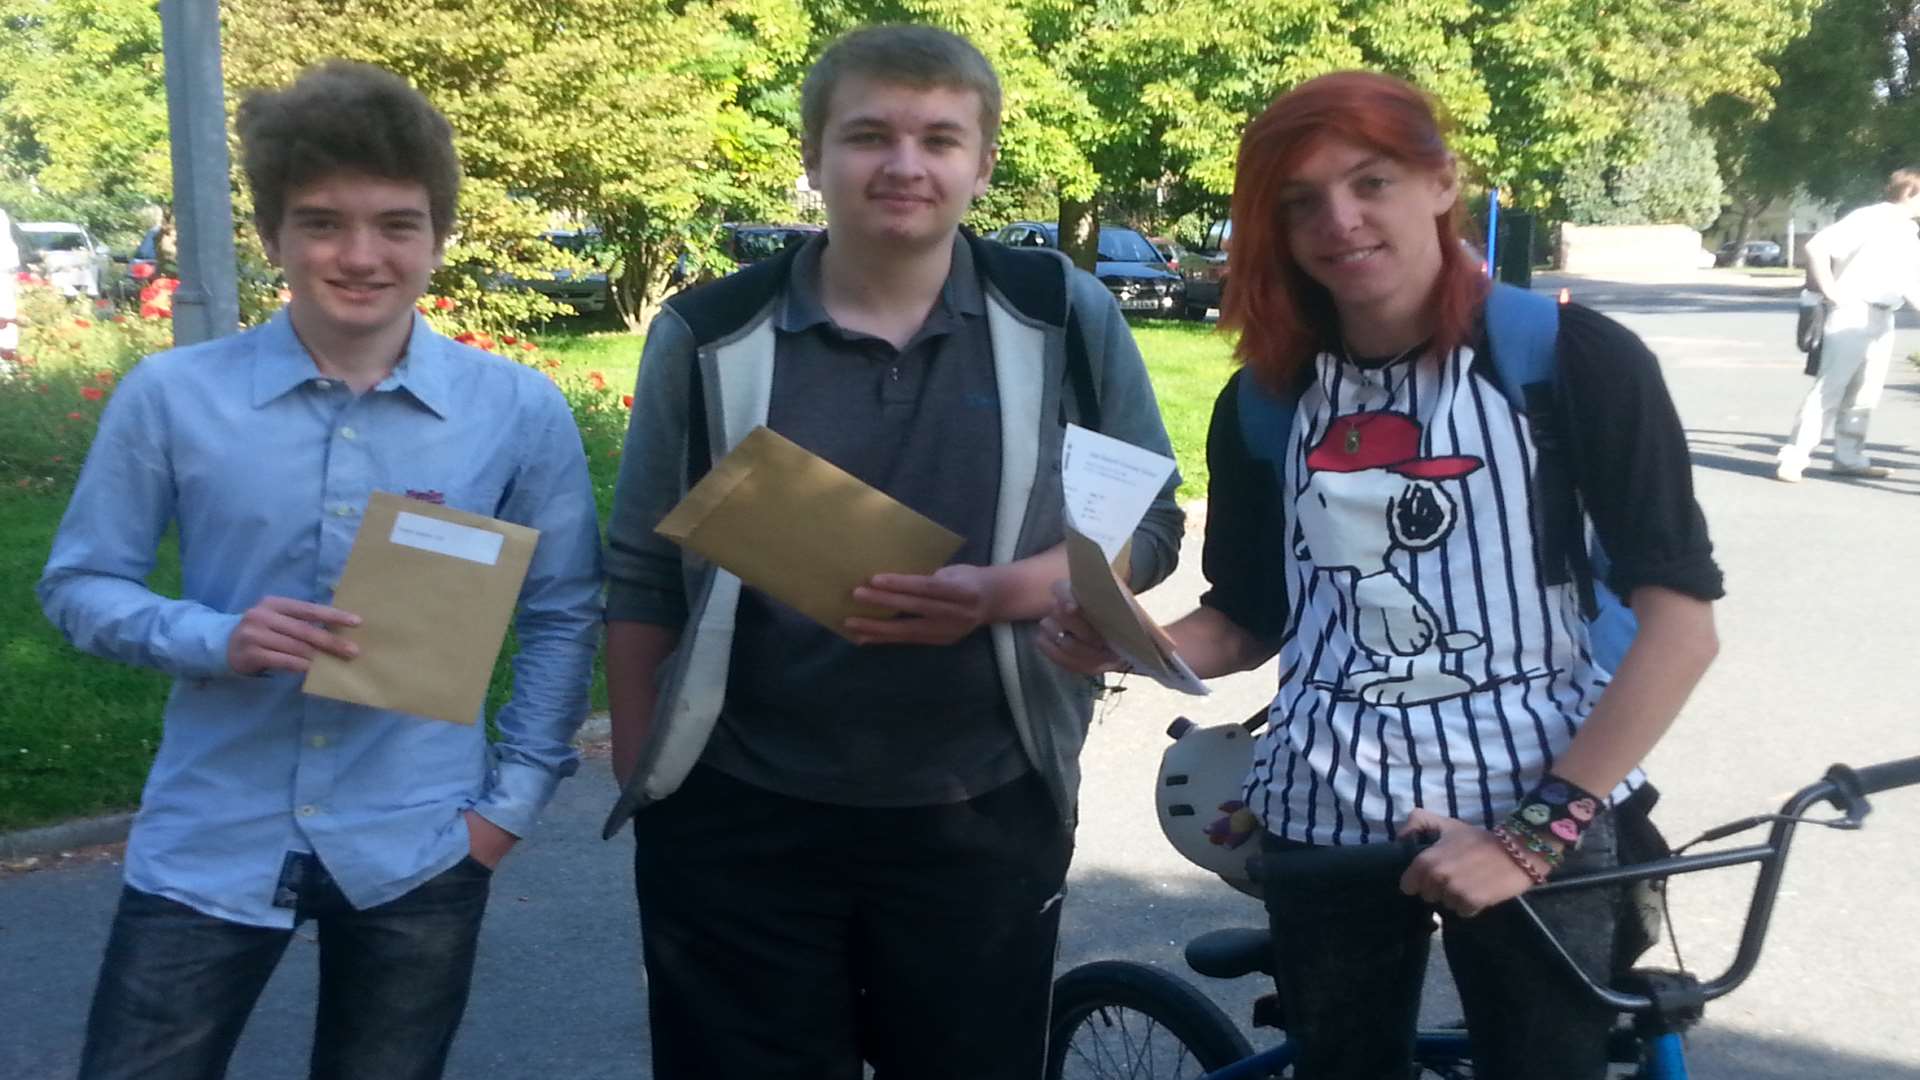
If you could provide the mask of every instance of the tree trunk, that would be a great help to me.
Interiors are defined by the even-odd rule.
[[[1078,267],[1089,272],[1094,271],[1098,250],[1098,223],[1095,203],[1091,200],[1077,200],[1063,197],[1060,201],[1058,227],[1060,247]]]

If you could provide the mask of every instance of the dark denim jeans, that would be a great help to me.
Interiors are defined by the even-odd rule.
[[[636,815],[636,876],[648,985],[655,1080],[860,1080],[862,1059],[874,1065],[875,1080],[1028,1080],[1041,1074],[1061,899],[1071,846],[1043,781],[1034,773],[964,803],[908,808],[859,808],[812,803],[767,792],[704,766],[696,768],[676,793]]]
[[[394,901],[364,910],[354,910],[316,859],[301,857],[283,885],[293,893],[297,921],[315,920],[319,933],[320,987],[311,1075],[316,1080],[433,1080],[440,1076],[467,999],[479,928],[492,872],[470,857]],[[185,904],[126,887],[120,900],[88,1021],[80,1080],[216,1080],[223,1076],[246,1019],[291,938],[293,931],[244,925],[203,914]]]
[[[1394,844],[1349,848],[1315,848],[1264,835],[1265,898],[1276,947],[1276,976],[1289,1036],[1300,1046],[1296,1080],[1404,1080],[1408,1075],[1436,909],[1396,887],[1406,859]],[[1443,912],[1441,922],[1447,958],[1465,1010],[1477,1080],[1597,1080],[1606,1073],[1606,1040],[1615,1014],[1592,1001],[1514,905],[1504,905],[1467,920]],[[1534,908],[1585,970],[1597,979],[1608,976],[1620,893],[1615,889],[1595,889],[1538,899]],[[1612,819],[1596,821],[1561,872],[1593,870],[1618,864]]]

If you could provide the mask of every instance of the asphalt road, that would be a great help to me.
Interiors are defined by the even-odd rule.
[[[1679,284],[1538,280],[1623,319],[1659,352],[1693,445],[1697,483],[1730,585],[1719,611],[1722,657],[1648,768],[1667,795],[1656,817],[1674,839],[1724,820],[1768,809],[1836,761],[1860,764],[1920,753],[1920,718],[1903,678],[1913,677],[1920,578],[1912,572],[1920,526],[1920,371],[1898,362],[1873,428],[1872,453],[1898,470],[1888,481],[1834,481],[1816,465],[1798,487],[1770,480],[1770,459],[1807,384],[1792,346],[1791,283],[1710,274]],[[1715,1004],[1689,1042],[1694,1075],[1709,1079],[1920,1078],[1920,1033],[1910,1019],[1913,973],[1920,958],[1920,897],[1912,852],[1920,851],[1920,790],[1885,795],[1862,833],[1802,831],[1758,972],[1740,993]],[[627,842],[596,839],[612,786],[604,761],[592,758],[497,877],[470,1011],[450,1064],[452,1078],[645,1077],[647,1040]],[[1180,944],[1206,928],[1261,922],[1257,906],[1175,856],[1157,833],[1150,794],[1167,721],[1181,712],[1210,723],[1246,716],[1271,692],[1271,670],[1223,681],[1205,702],[1134,684],[1098,722],[1087,749],[1082,823],[1060,963],[1126,956],[1178,969]],[[0,878],[0,1079],[70,1077],[118,883],[115,863],[97,858]],[[303,1077],[310,1032],[315,953],[309,939],[290,950],[241,1042],[230,1075],[248,1080]],[[1735,870],[1696,877],[1674,888],[1674,909],[1688,966],[1716,972],[1730,957],[1752,875]],[[1187,610],[1200,588],[1196,542],[1178,576],[1146,599],[1163,618]],[[1427,1010],[1435,1020],[1457,1013],[1437,952]],[[1246,982],[1205,988],[1241,1020],[1257,987]],[[1920,330],[1903,329],[1900,355],[1920,349]]]

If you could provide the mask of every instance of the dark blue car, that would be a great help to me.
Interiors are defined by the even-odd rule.
[[[1124,312],[1177,317],[1185,313],[1185,282],[1141,232],[1128,227],[1104,225],[1100,227],[1095,275],[1113,293]],[[1023,221],[1009,224],[993,234],[992,239],[1009,246],[1059,248],[1057,223]]]

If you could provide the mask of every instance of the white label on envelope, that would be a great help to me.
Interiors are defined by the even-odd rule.
[[[390,540],[394,543],[487,565],[496,565],[505,537],[500,534],[402,511],[397,514]]]

